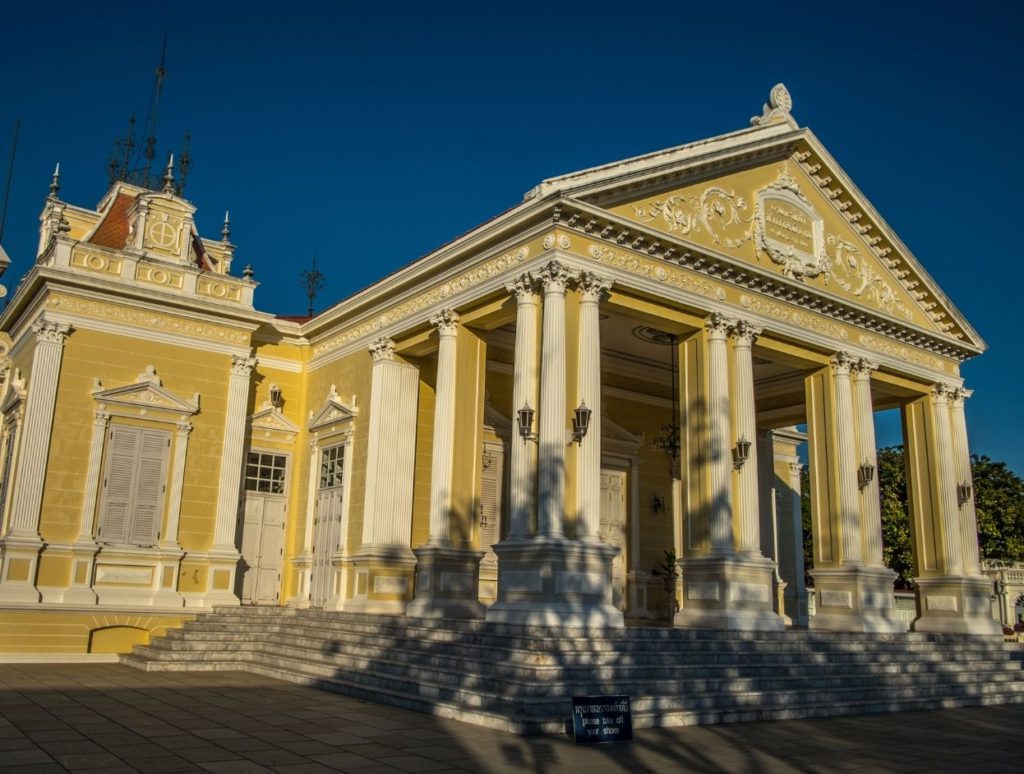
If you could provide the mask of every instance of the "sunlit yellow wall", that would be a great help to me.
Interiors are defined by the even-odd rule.
[[[87,613],[63,611],[24,611],[0,610],[0,653],[67,654],[79,654],[91,652],[129,652],[133,644],[146,644],[151,637],[161,637],[167,630],[179,627],[195,617],[188,614],[171,614]]]

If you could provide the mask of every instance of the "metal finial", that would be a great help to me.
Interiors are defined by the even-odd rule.
[[[231,231],[230,230],[229,211],[226,210],[225,213],[223,225],[221,233],[223,242],[228,243]]]
[[[251,264],[247,264],[244,268],[242,272],[242,276],[244,279],[251,280],[254,275],[254,270]]]
[[[60,183],[60,167],[59,162],[56,165],[51,183],[49,187],[50,197],[56,198],[61,188]]]
[[[173,153],[170,153],[168,162],[163,179],[164,182],[163,193],[174,193],[174,175],[173,173],[174,157]]]

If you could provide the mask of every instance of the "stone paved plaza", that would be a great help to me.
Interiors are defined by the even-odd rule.
[[[1024,727],[1024,704],[870,716],[663,729],[638,729],[632,742],[582,748],[567,737],[522,737],[371,703],[239,672],[201,673],[145,673],[115,664],[29,665],[0,665],[0,769],[4,774],[93,770],[105,772],[354,772],[588,772],[829,772],[833,771],[968,772],[975,774],[1020,770],[1020,729]]]

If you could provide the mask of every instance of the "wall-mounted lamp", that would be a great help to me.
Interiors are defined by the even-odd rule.
[[[957,485],[958,504],[962,506],[971,499],[972,493],[972,486],[968,483],[964,482]]]
[[[732,453],[734,465],[737,469],[741,468],[749,458],[752,444],[744,436],[737,440],[736,445],[732,448]]]
[[[586,436],[590,423],[592,413],[591,409],[586,407],[585,402],[581,401],[580,405],[574,410],[573,421],[572,442],[581,443],[582,439]]]
[[[282,391],[278,384],[271,384],[269,390],[269,398],[271,405],[275,408],[280,409],[282,401]]]
[[[860,489],[863,489],[869,485],[874,479],[875,467],[866,461],[858,467],[857,472],[858,485]]]
[[[654,513],[660,513],[664,511],[666,506],[664,498],[659,494],[655,493],[652,500],[652,509]]]
[[[535,414],[535,410],[531,408],[527,402],[517,412],[516,419],[520,435],[524,442],[531,441],[537,441],[537,436],[533,431],[533,423]]]

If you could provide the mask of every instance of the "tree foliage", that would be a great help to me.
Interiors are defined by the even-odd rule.
[[[1004,462],[996,462],[985,456],[972,455],[973,494],[977,513],[980,557],[1013,561],[1024,561],[1024,480],[1008,469]],[[901,445],[878,449],[877,467],[882,525],[883,557],[885,565],[897,573],[896,588],[910,588],[914,574],[912,555],[912,534],[907,499],[907,486],[904,450]],[[802,506],[805,566],[809,570],[813,565],[812,525],[809,493],[810,489],[808,469],[804,466],[802,477]]]

